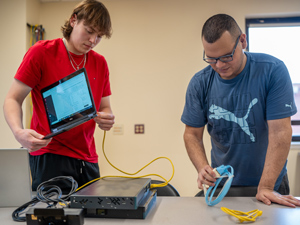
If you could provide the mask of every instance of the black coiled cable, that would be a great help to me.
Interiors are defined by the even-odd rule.
[[[40,184],[37,188],[37,196],[35,197],[30,201],[17,208],[17,209],[13,211],[12,216],[13,220],[19,222],[25,222],[27,217],[23,216],[25,217],[20,216],[20,212],[21,214],[27,207],[32,206],[38,203],[38,202],[42,202],[48,204],[47,208],[51,207],[55,207],[57,203],[62,203],[66,205],[64,206],[67,206],[67,202],[72,194],[75,193],[78,187],[78,184],[74,178],[70,176],[59,176],[51,179]],[[60,180],[67,180],[71,182],[71,189],[69,193],[63,197],[61,188],[56,185],[51,184],[54,182],[56,182]],[[56,198],[53,197],[56,196]]]

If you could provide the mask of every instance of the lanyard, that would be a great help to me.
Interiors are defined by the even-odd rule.
[[[228,165],[226,166],[222,165],[214,169],[215,173],[216,171],[217,177],[216,175],[217,181],[215,182],[215,186],[210,186],[206,192],[206,188],[204,185],[205,198],[207,205],[212,206],[217,204],[224,198],[231,186],[232,180],[234,175],[234,171],[232,167]],[[221,181],[224,177],[228,177],[228,178],[224,185],[222,189],[219,193],[217,197],[213,200],[212,199],[214,195],[216,189]],[[230,171],[228,170],[229,168],[230,170]]]

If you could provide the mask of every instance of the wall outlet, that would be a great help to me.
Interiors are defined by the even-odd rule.
[[[144,134],[145,132],[145,128],[144,124],[135,124],[134,129],[135,134]]]

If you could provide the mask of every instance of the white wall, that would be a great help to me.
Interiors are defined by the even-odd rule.
[[[288,174],[290,185],[290,190],[292,195],[296,196],[300,196],[300,147],[299,143],[293,143],[288,157],[288,162],[287,166]]]
[[[227,13],[234,16],[244,31],[245,17],[258,14],[276,15],[281,14],[300,14],[300,7],[299,0],[254,0],[250,1],[232,0],[225,1],[217,0],[213,2],[204,0],[103,0],[111,15],[113,27],[113,36],[110,40],[103,39],[95,50],[106,57],[110,69],[112,93],[111,101],[117,124],[124,125],[124,135],[114,135],[112,131],[107,134],[105,146],[107,155],[113,164],[122,169],[129,172],[134,172],[156,157],[163,156],[169,157],[175,165],[175,176],[171,182],[178,190],[182,196],[194,196],[197,192],[196,179],[197,174],[186,153],[182,137],[185,126],[179,121],[184,105],[186,88],[191,77],[206,65],[202,60],[202,47],[200,35],[202,26],[206,19],[215,13]],[[48,3],[41,3],[39,21],[46,29],[46,40],[61,37],[60,27],[69,16],[76,2],[52,2]],[[100,157],[100,163],[101,175],[113,175],[120,174],[108,165],[101,152],[103,132],[99,130],[96,133],[97,147]],[[159,160],[140,174],[157,173],[168,179],[171,174],[171,167],[166,160]],[[134,134],[134,124],[145,123],[145,134]],[[14,58],[15,64],[10,67],[9,77],[13,75],[22,58]],[[210,142],[206,133],[205,140],[205,146],[209,152]],[[9,136],[7,126],[0,131]],[[5,145],[10,146],[10,139]],[[10,64],[5,58],[5,63]],[[15,52],[19,49],[14,47]]]
[[[0,148],[17,148],[21,145],[14,139],[14,137],[5,121],[2,108],[5,97],[13,80],[13,77],[16,72],[21,61],[26,51],[26,10],[26,1],[22,0],[0,0],[0,27],[1,31],[0,40],[0,66],[1,70],[0,75],[0,102],[1,106],[0,115],[0,137],[1,143]]]

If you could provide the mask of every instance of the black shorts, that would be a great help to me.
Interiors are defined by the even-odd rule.
[[[59,176],[72,176],[77,182],[79,187],[94,179],[99,178],[100,176],[99,168],[98,163],[93,163],[87,162],[82,160],[60,155],[47,153],[42,155],[29,157],[30,161],[30,166],[32,178],[32,190],[35,192],[39,184],[52,178]],[[60,181],[54,184],[62,189],[64,194],[69,193],[71,186],[71,182],[67,180],[65,181]]]
[[[282,181],[278,189],[279,190],[275,190],[282,195],[289,195],[290,191],[289,184],[288,176],[286,173],[283,177]]]

